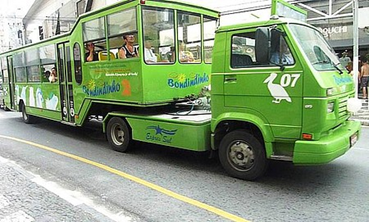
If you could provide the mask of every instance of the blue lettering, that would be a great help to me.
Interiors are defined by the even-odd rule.
[[[168,86],[172,88],[180,88],[180,89],[198,85],[209,82],[209,75],[205,73],[201,76],[198,74],[196,74],[194,78],[190,79],[191,78],[186,78],[185,81],[181,82],[176,81],[178,80],[172,79],[168,79]]]

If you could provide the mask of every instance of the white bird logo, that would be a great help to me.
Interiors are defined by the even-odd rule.
[[[285,89],[280,85],[278,84],[274,84],[273,82],[277,76],[277,74],[275,73],[271,73],[269,77],[264,80],[264,83],[268,83],[267,85],[271,95],[274,97],[273,103],[279,103],[283,100],[285,100],[288,102],[292,102],[292,101]]]

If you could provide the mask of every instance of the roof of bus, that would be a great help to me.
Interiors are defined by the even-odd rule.
[[[129,3],[136,2],[132,4],[142,5],[159,6],[163,7],[166,4],[170,5],[171,8],[174,8],[175,5],[189,7],[196,10],[201,10],[206,11],[212,14],[215,13],[219,15],[220,12],[213,9],[208,8],[201,6],[188,3],[174,0],[122,0],[118,2],[104,7],[103,7],[99,9],[82,14],[77,20],[76,23],[78,23],[78,20],[92,15],[97,14],[106,10],[113,8]]]
[[[266,26],[281,24],[286,24],[291,23],[304,25],[312,27],[314,27],[304,22],[297,20],[288,18],[278,17],[274,17],[268,20],[265,20],[248,23],[244,23],[231,25],[223,26],[219,27],[216,32],[222,32],[234,30],[249,28],[255,27]]]
[[[176,7],[173,6],[179,6],[177,8],[188,7],[191,12],[195,10],[199,10],[203,12],[207,12],[210,14],[217,15],[219,18],[219,12],[215,10],[200,6],[183,2],[172,0],[121,0],[121,1],[101,8],[90,12],[85,13],[79,16],[76,21],[71,30],[68,32],[48,38],[38,42],[29,44],[10,50],[6,52],[0,53],[0,55],[10,53],[14,51],[17,51],[26,47],[31,47],[35,45],[41,45],[45,43],[45,45],[54,40],[66,37],[70,35],[76,27],[80,20],[94,15],[113,8],[126,4],[130,3],[138,5],[142,5],[159,6],[163,7],[166,4],[170,5],[171,9]]]

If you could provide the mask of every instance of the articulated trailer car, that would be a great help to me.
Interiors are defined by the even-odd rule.
[[[7,92],[15,92],[10,108],[22,111],[24,122],[31,123],[35,116],[51,119],[75,126],[80,126],[92,115],[103,116],[103,129],[112,148],[118,151],[125,152],[134,147],[135,141],[140,141],[194,151],[217,151],[222,165],[231,176],[247,180],[253,180],[263,175],[270,160],[290,161],[295,164],[320,164],[327,163],[342,155],[354,145],[360,134],[360,123],[349,120],[350,112],[347,108],[349,102],[353,101],[355,87],[352,78],[340,64],[333,50],[317,29],[303,22],[274,16],[268,21],[221,27],[214,32],[219,14],[215,11],[171,1],[125,1],[81,17],[72,31],[66,35],[29,48],[38,51],[45,51],[42,46],[56,45],[56,59],[59,75],[58,84],[39,81],[14,82],[14,89]],[[126,34],[135,39],[140,46],[150,41],[156,55],[156,61],[146,61],[144,47],[138,47],[138,57],[122,60],[117,57],[119,37]],[[94,42],[100,55],[99,61],[87,62],[82,58],[85,52],[82,46],[88,42]],[[0,55],[9,65],[21,67],[17,57],[21,52],[17,50]],[[122,11],[137,23],[132,27],[128,24],[120,26],[113,21]],[[104,24],[100,35],[90,32],[97,24]],[[185,61],[181,59],[184,48],[186,57],[191,58]],[[43,67],[42,60],[38,67]]]

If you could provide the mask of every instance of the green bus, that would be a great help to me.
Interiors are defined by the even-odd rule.
[[[135,107],[153,107],[166,105],[174,101],[182,100],[210,83],[211,58],[215,32],[219,13],[215,11],[199,7],[172,1],[139,1],[125,0],[110,6],[82,15],[69,33],[9,51],[0,55],[2,71],[2,84],[4,92],[1,99],[3,106],[9,109],[22,111],[25,122],[32,121],[34,116],[46,118],[77,126],[81,126],[91,114],[105,116],[108,112]],[[124,36],[132,36],[134,48],[139,56],[125,59],[119,59],[119,51],[124,43]],[[85,55],[88,51],[85,45],[94,43],[95,61],[88,62]],[[191,61],[180,60],[179,50],[183,48],[191,57]],[[57,82],[49,82],[49,76],[53,69],[57,76]],[[144,60],[149,52],[153,54],[155,61]],[[150,44],[150,48],[147,52],[146,44]]]
[[[103,129],[112,148],[123,153],[134,146],[135,140],[195,151],[217,151],[222,165],[231,176],[252,181],[264,174],[269,160],[289,161],[295,164],[320,164],[327,163],[342,155],[352,147],[360,136],[360,123],[349,120],[355,89],[352,78],[338,62],[333,50],[318,30],[304,22],[279,17],[276,12],[281,11],[299,18],[306,16],[301,10],[281,0],[273,0],[271,20],[217,28],[219,13],[213,10],[169,0],[127,0],[81,16],[70,33],[59,36],[1,54],[0,58],[2,70],[2,103],[5,108],[21,111],[24,122],[31,123],[37,118],[46,118],[74,126],[81,126],[92,116],[102,116]]]

